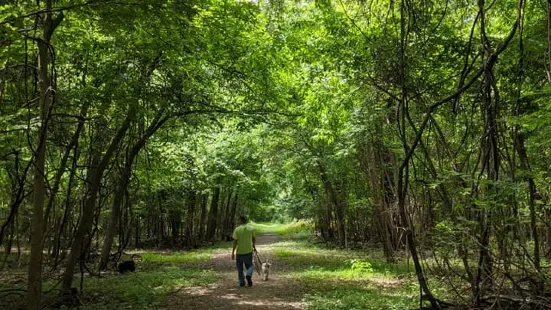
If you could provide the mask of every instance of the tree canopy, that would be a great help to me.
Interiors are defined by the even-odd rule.
[[[551,102],[551,1],[455,1],[387,0],[373,1],[325,0],[309,1],[171,0],[5,1],[0,4],[0,243],[4,248],[3,267],[17,249],[28,248],[28,309],[41,309],[42,275],[46,269],[62,271],[63,292],[70,292],[76,268],[99,251],[98,269],[108,269],[127,247],[194,248],[215,240],[230,239],[238,214],[249,214],[254,221],[312,220],[320,237],[337,247],[352,248],[366,246],[381,248],[389,263],[411,254],[423,300],[435,310],[454,303],[482,309],[507,296],[536,308],[550,292],[551,220],[550,132]],[[455,294],[440,296],[431,289],[443,278],[448,287],[460,287]]]

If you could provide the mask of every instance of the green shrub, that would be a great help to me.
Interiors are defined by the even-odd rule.
[[[369,261],[360,259],[352,259],[347,261],[347,262],[352,270],[355,271],[362,273],[368,273],[370,274],[374,272],[372,265]]]

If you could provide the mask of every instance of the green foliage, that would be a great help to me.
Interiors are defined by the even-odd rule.
[[[86,280],[86,292],[84,299],[88,305],[83,309],[107,309],[131,307],[133,309],[148,309],[158,306],[165,301],[169,293],[178,287],[203,286],[216,281],[216,275],[212,270],[191,269],[188,267],[177,266],[171,267],[158,267],[153,271],[129,273],[122,276],[115,276],[98,279],[94,278]]]
[[[100,156],[128,114],[132,123],[102,181],[96,220],[98,240],[102,240],[115,188],[129,152],[154,120],[166,121],[145,141],[133,165],[120,227],[121,238],[141,228],[136,239],[154,234],[163,239],[174,226],[174,238],[181,236],[183,217],[199,223],[198,209],[212,210],[213,193],[220,191],[218,226],[234,225],[230,208],[233,196],[237,213],[248,213],[259,233],[273,233],[292,240],[307,239],[315,228],[329,241],[362,248],[368,243],[385,245],[390,253],[407,248],[400,228],[404,222],[395,208],[402,197],[419,247],[456,262],[458,243],[466,252],[467,261],[486,249],[495,257],[537,274],[527,262],[534,262],[534,237],[549,235],[551,183],[549,172],[551,164],[551,107],[548,68],[547,17],[539,2],[523,2],[522,23],[514,23],[517,2],[503,0],[485,4],[484,26],[476,4],[468,1],[232,1],[214,0],[72,1],[54,1],[53,18],[63,11],[65,17],[53,35],[48,64],[56,97],[47,140],[46,177],[50,187],[58,171],[62,171],[59,192],[47,194],[53,203],[47,229],[47,252],[69,240],[79,219],[80,202],[87,198],[93,157]],[[29,241],[35,143],[39,128],[37,53],[45,14],[42,1],[10,1],[0,4],[0,226],[5,227],[6,240],[22,243]],[[296,269],[307,267],[310,278],[367,276],[377,274],[380,262],[290,242],[290,248],[277,247],[274,254]],[[313,307],[384,308],[388,305],[369,300],[374,292],[352,285],[345,291],[328,296],[340,301],[329,302],[322,293],[310,295]],[[208,256],[202,252],[168,254],[143,254],[147,266],[199,263]],[[512,29],[515,35],[492,68],[485,68],[489,54],[498,50]],[[421,128],[427,109],[469,83],[469,87],[432,111],[426,127]],[[404,166],[402,162],[420,131],[424,130],[411,160]],[[21,201],[16,219],[5,224],[11,204]],[[480,245],[486,224],[491,228],[490,245]],[[75,144],[71,141],[79,120],[85,125]],[[191,211],[190,202],[200,196],[207,202]],[[486,69],[483,75],[471,81],[478,68]],[[404,185],[405,198],[398,191],[398,184]],[[527,180],[536,188],[531,197]],[[467,266],[456,266],[464,277]],[[68,162],[61,167],[63,155],[68,154]],[[510,268],[500,262],[494,268]],[[283,224],[261,224],[273,220]],[[154,276],[143,281],[157,282]]]
[[[145,253],[141,255],[142,262],[146,264],[170,264],[174,265],[186,263],[197,263],[206,261],[210,258],[210,254],[202,251],[195,251],[191,252],[172,252],[164,254],[160,253]]]
[[[298,238],[302,237],[310,236],[313,230],[312,222],[302,221],[294,221],[289,223],[253,223],[253,225],[257,234],[277,234],[284,237],[291,238]]]
[[[402,310],[411,309],[417,305],[416,298],[412,295],[405,294],[403,295],[394,293],[390,290],[383,292],[379,290],[369,290],[356,286],[347,289],[339,288],[337,291],[335,287],[330,286],[321,289],[318,293],[308,295],[306,299],[309,304],[309,309],[322,310],[340,309],[369,310],[377,310],[381,309],[388,310]]]
[[[377,310],[381,309],[388,310],[403,310],[412,309],[418,305],[417,299],[414,292],[407,293],[403,292],[396,292],[393,288],[385,289],[369,289],[359,285],[349,284],[344,287],[332,285],[319,286],[314,288],[312,293],[306,296],[306,300],[309,305],[309,309],[322,310],[340,309],[345,310],[351,309],[358,310]]]
[[[195,268],[183,265],[164,265],[156,264],[153,269],[150,264],[151,258],[148,261],[138,265],[136,272],[119,275],[110,275],[99,278],[95,277],[85,277],[84,282],[84,294],[80,297],[85,305],[82,309],[102,310],[123,308],[140,309],[149,309],[158,307],[165,303],[169,295],[175,290],[182,287],[205,286],[216,281],[217,275],[214,271],[202,268]],[[44,298],[49,302],[53,302],[59,292],[53,285],[59,285],[58,281],[47,281],[43,287],[49,292]],[[19,305],[23,306],[25,300],[11,299],[13,309],[17,309]],[[159,261],[163,263],[170,262],[188,263],[189,261],[178,258]],[[3,283],[0,288],[13,289],[17,287]],[[155,257],[154,253],[149,253],[151,257]],[[74,281],[80,281],[79,277]]]
[[[274,249],[274,258],[280,265],[284,265],[291,270],[293,278],[300,279],[304,282],[306,292],[305,299],[310,309],[410,309],[416,306],[418,289],[414,283],[414,279],[407,271],[407,267],[401,263],[397,264],[390,264],[378,259],[366,259],[361,257],[367,254],[356,252],[322,248],[304,241],[278,242]]]
[[[369,261],[356,259],[353,259],[346,262],[350,264],[350,268],[354,271],[356,271],[362,273],[366,273],[368,274],[373,272],[373,269],[371,264]]]

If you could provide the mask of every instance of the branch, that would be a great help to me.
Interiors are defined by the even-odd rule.
[[[454,99],[461,95],[466,90],[488,69],[486,68],[491,68],[497,60],[497,58],[506,48],[514,36],[518,27],[520,20],[520,10],[517,10],[517,17],[511,31],[503,43],[499,46],[495,52],[491,54],[488,60],[484,66],[480,68],[467,84],[460,88],[453,94],[430,106],[425,114],[425,116],[413,143],[409,149],[399,169],[404,169],[409,162],[423,134],[427,124],[432,114],[437,108],[445,103]],[[519,7],[521,7],[525,0],[519,0]]]
[[[18,19],[21,19],[31,17],[42,14],[47,13],[61,12],[65,11],[84,7],[89,6],[106,4],[121,5],[140,5],[140,2],[130,2],[126,3],[122,2],[112,2],[101,0],[93,0],[83,3],[70,5],[48,9],[46,8],[34,11],[14,18],[1,21],[0,25],[11,23]]]
[[[433,112],[440,106],[454,99],[462,94],[466,90],[472,86],[477,79],[481,76],[484,71],[484,68],[480,68],[472,79],[465,85],[453,94],[435,103],[428,108],[422,123],[417,134],[413,143],[409,148],[407,153],[400,167],[401,170],[407,165],[417,146],[423,134],[427,124]]]

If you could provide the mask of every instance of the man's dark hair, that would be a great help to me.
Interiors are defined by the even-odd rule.
[[[239,218],[240,222],[243,223],[247,223],[248,219],[246,215],[240,215]]]

